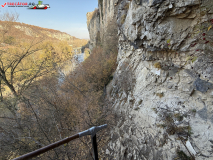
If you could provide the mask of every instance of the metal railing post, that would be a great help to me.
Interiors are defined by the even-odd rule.
[[[93,149],[93,152],[94,160],[98,160],[98,152],[96,138],[96,134],[92,137],[91,137]]]
[[[79,137],[81,137],[87,135],[91,135],[91,137],[93,148],[93,152],[94,160],[98,160],[98,152],[96,138],[96,133],[102,129],[106,128],[107,126],[107,124],[103,124],[105,125],[97,126],[93,127],[87,130],[80,133],[79,132]]]

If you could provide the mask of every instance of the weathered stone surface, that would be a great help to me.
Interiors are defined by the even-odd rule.
[[[213,88],[213,84],[200,79],[201,78],[197,78],[194,82],[194,84],[193,84],[195,87],[195,89],[203,93],[207,92],[208,89],[212,89]]]
[[[89,47],[91,51],[96,45],[100,45],[104,40],[104,36],[107,31],[107,29],[108,25],[112,25],[112,21],[116,20],[117,11],[119,0],[101,0],[101,2],[98,7],[99,9],[98,11],[96,10],[92,12],[88,12],[87,15],[87,20],[89,20],[88,25],[88,29],[90,37]],[[92,17],[92,19],[89,19],[90,15],[94,13],[95,11],[95,13]]]
[[[197,46],[201,50],[208,48],[204,45],[192,46],[198,39],[189,37],[199,18],[197,10],[199,10],[199,0],[136,0],[130,1],[124,0],[116,2],[118,9],[112,13],[116,13],[119,37],[118,54],[117,60],[118,66],[114,75],[112,91],[110,96],[114,102],[113,108],[115,112],[120,114],[118,123],[111,131],[112,140],[108,144],[110,154],[114,155],[111,159],[137,159],[164,160],[169,160],[177,158],[176,153],[178,147],[188,155],[186,148],[178,138],[176,134],[167,134],[168,126],[164,128],[161,113],[167,112],[175,116],[173,118],[175,124],[179,127],[183,127],[189,125],[191,129],[190,142],[197,153],[195,160],[212,159],[213,127],[213,63],[211,48],[206,51],[195,52]],[[104,23],[111,15],[112,11],[108,11],[104,7],[103,11]],[[188,138],[189,133],[185,132],[180,134]],[[109,3],[103,0],[103,4],[109,8]],[[121,21],[124,14],[126,15],[125,20],[122,25]],[[125,9],[126,4],[130,4],[126,10]],[[154,64],[160,62],[160,67]],[[116,99],[115,95],[118,93],[120,93]]]
[[[98,12],[96,11],[92,11],[94,12],[88,12],[87,15],[87,21],[89,21],[88,24],[88,28],[90,35],[89,33],[90,38],[89,45],[90,50],[92,50],[94,46],[95,46],[99,43],[97,42],[100,41],[100,14],[99,10]]]
[[[208,117],[207,112],[207,108],[205,107],[203,108],[197,112],[198,114],[202,119],[206,121]]]

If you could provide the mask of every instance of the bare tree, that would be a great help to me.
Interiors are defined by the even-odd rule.
[[[109,64],[114,63],[114,58],[108,54],[113,60],[108,62],[107,57],[102,54],[97,54],[97,62],[106,59],[104,67],[100,65],[91,73],[91,69],[87,69],[90,64],[81,66],[85,68],[78,69],[76,75],[71,74],[65,78],[63,85],[59,86],[57,77],[53,76],[48,76],[47,74],[53,66],[49,66],[52,62],[45,58],[35,63],[30,57],[45,48],[45,53],[52,49],[47,45],[38,46],[43,41],[34,39],[30,44],[21,46],[11,54],[13,50],[6,50],[0,47],[0,93],[1,97],[0,106],[0,159],[11,159],[15,157],[32,151],[79,132],[85,130],[94,125],[100,125],[105,123],[109,124],[114,122],[112,119],[113,115],[110,107],[103,104],[112,105],[107,100],[104,102],[104,96],[101,103],[102,88],[97,85],[105,82],[110,68],[115,68]],[[85,137],[79,140],[60,147],[37,158],[38,159],[92,159],[91,141],[90,137]],[[101,132],[101,137],[98,141],[100,146],[104,146],[109,139],[109,135],[105,132]],[[2,88],[8,87],[12,94],[10,97],[5,95]],[[93,75],[90,81],[94,80],[93,85],[88,81],[88,75]],[[17,81],[21,87],[16,87]],[[97,83],[98,76],[103,76],[103,78],[99,77],[99,81]],[[116,46],[114,42],[109,45]],[[40,80],[36,78],[43,76]],[[108,37],[113,36],[108,34]],[[106,73],[103,74],[103,69]],[[20,73],[27,73],[25,74],[19,74]],[[7,31],[5,35],[9,33]],[[94,61],[89,61],[93,63]]]
[[[18,20],[19,16],[19,14],[15,12],[16,13],[5,12],[4,14],[0,16],[0,21],[1,21],[5,22],[1,24],[2,39],[4,40],[4,38],[5,34],[9,32],[11,29],[13,25],[13,22],[16,22]]]
[[[34,60],[34,65],[33,69],[32,66],[27,67],[23,65],[23,61],[27,61],[29,57],[36,54],[40,51],[44,50],[45,49],[47,53],[51,48],[46,45],[41,45],[44,41],[44,37],[39,39],[35,39],[29,44],[21,46],[17,46],[13,45],[12,47],[15,47],[15,52],[14,50],[2,47],[0,49],[0,98],[2,101],[3,97],[2,88],[3,86],[7,86],[15,97],[21,96],[20,95],[24,92],[22,91],[26,90],[35,79],[45,74],[51,70],[49,70],[50,68],[47,59],[44,59],[36,64]],[[18,14],[6,13],[2,16],[1,20],[5,20],[2,24],[2,29],[1,31],[3,36],[2,41],[4,42],[5,35],[7,34],[14,25],[14,23],[18,18]],[[21,81],[20,86],[21,87],[16,87],[17,79],[17,74],[20,73],[20,74],[30,70],[33,70],[29,76]]]
[[[37,54],[37,56],[43,52],[48,53],[52,50],[48,43],[43,43],[45,39],[41,37],[42,38],[33,39],[30,43],[26,43],[15,45],[10,45],[6,47],[0,47],[0,115],[0,139],[2,146],[0,149],[3,154],[4,155],[0,155],[0,158],[7,159],[10,154],[6,154],[11,151],[13,155],[22,154],[31,151],[32,148],[36,150],[36,147],[51,143],[50,139],[44,127],[42,126],[38,112],[38,108],[34,108],[34,107],[27,97],[25,93],[29,87],[31,87],[35,80],[40,77],[45,75],[55,69],[53,68],[54,62],[51,57],[39,58],[35,62],[31,59]],[[1,42],[4,42],[6,36],[14,26],[14,22],[18,19],[18,14],[8,13],[4,13],[0,20],[2,20],[1,24],[2,26],[0,31],[2,36]],[[40,136],[45,138],[43,142],[36,139],[39,133],[34,131],[38,130],[44,135]],[[6,95],[4,90],[7,86],[12,94],[11,96]],[[20,113],[23,108],[25,112]],[[55,152],[57,158],[58,156],[57,152]]]

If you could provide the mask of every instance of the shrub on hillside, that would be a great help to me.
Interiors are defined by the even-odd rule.
[[[117,54],[115,53],[109,52],[111,53],[106,54],[101,47],[97,47],[92,50],[92,53],[88,59],[84,62],[82,66],[84,68],[86,75],[85,73],[85,78],[89,83],[93,84],[94,88],[96,88],[96,90],[99,90],[103,88],[109,81],[111,75],[116,68],[116,62]]]
[[[93,12],[87,13],[87,26],[88,26],[91,20],[98,14],[99,10],[100,9],[95,8],[95,10]]]
[[[11,36],[7,36],[4,40],[4,43],[9,44],[10,44],[10,45],[15,43],[15,38]]]
[[[114,19],[116,18],[112,19],[112,21],[110,21],[106,28],[106,32],[104,34],[102,42],[103,44],[103,51],[107,53],[114,52],[112,53],[116,53],[118,50],[118,31],[116,19]]]

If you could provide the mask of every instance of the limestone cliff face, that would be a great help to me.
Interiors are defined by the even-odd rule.
[[[115,25],[115,23],[117,15],[118,4],[118,0],[99,0],[99,9],[96,9],[92,12],[88,12],[87,15],[87,22],[90,38],[89,47],[91,51],[93,47],[99,45],[104,42],[106,33],[107,31],[108,25]]]
[[[117,23],[119,38],[119,51],[117,59],[118,66],[113,79],[108,88],[110,94],[108,96],[114,104],[113,108],[118,115],[117,124],[111,131],[111,140],[106,151],[107,156],[111,159],[137,159],[164,160],[181,159],[181,154],[177,155],[177,150],[182,151],[189,156],[195,154],[196,160],[213,159],[213,62],[213,57],[211,36],[213,31],[210,27],[209,19],[213,19],[213,9],[208,7],[210,1],[205,1],[201,4],[199,0],[138,0],[106,1],[102,0],[102,5],[107,5],[100,11],[100,15],[103,9],[103,21],[98,24],[101,33],[107,23],[110,13],[116,13]],[[202,9],[201,5],[207,8],[204,13],[198,12]],[[201,26],[200,22],[207,28],[205,30]],[[92,30],[92,24],[89,29]],[[198,32],[200,30],[206,32]]]
[[[88,12],[87,15],[87,25],[90,37],[89,45],[89,49],[92,50],[93,47],[97,45],[98,45],[98,41],[100,41],[100,14],[99,10],[96,10],[92,12]]]

